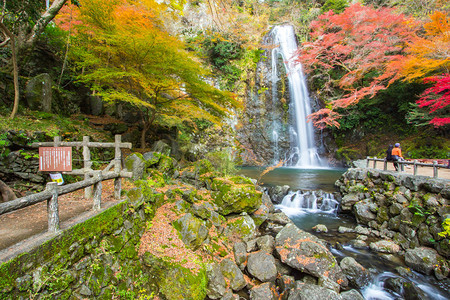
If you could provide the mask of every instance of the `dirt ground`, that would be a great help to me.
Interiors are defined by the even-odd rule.
[[[17,243],[37,234],[47,231],[48,226],[47,209],[47,200],[43,202],[11,212],[6,214],[0,215],[0,250],[5,249]],[[84,188],[72,193],[64,195],[58,197],[59,212],[61,227],[67,221],[74,217],[82,214],[91,211],[93,206],[93,200],[84,198]],[[111,205],[120,200],[114,200],[114,180],[102,181],[102,206]],[[126,188],[127,182],[122,178],[122,188]]]

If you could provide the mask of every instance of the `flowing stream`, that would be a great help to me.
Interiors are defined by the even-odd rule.
[[[320,157],[315,142],[315,135],[313,126],[311,122],[307,122],[307,117],[311,112],[311,107],[309,95],[301,64],[293,62],[292,58],[297,48],[297,43],[293,27],[290,25],[281,25],[274,28],[272,32],[274,44],[279,46],[272,49],[272,93],[273,101],[281,101],[277,97],[278,94],[276,90],[280,72],[277,68],[278,56],[282,57],[288,78],[290,99],[293,124],[290,129],[291,150],[287,159],[286,165],[307,168],[322,167],[327,165]],[[273,137],[275,146],[279,143],[277,141],[279,134],[277,131],[277,126],[274,125]],[[279,155],[275,148],[275,160],[277,160]]]
[[[407,275],[398,273],[396,267],[406,267],[401,257],[395,257],[395,261],[385,260],[381,254],[371,251],[367,248],[363,249],[357,249],[351,246],[351,240],[356,238],[356,233],[350,233],[345,234],[337,232],[340,226],[352,228],[356,227],[356,221],[350,216],[337,214],[339,204],[332,194],[334,190],[334,183],[345,170],[305,170],[290,168],[282,168],[276,169],[259,178],[262,168],[242,168],[241,173],[247,176],[258,179],[267,187],[278,185],[289,185],[292,189],[276,207],[284,212],[300,228],[317,236],[332,245],[331,251],[339,261],[346,256],[351,256],[363,266],[373,271],[374,275],[373,280],[363,287],[360,291],[364,298],[370,300],[391,300],[406,299],[386,287],[387,282],[404,281],[414,283],[423,294],[419,297],[413,299],[450,299],[449,293],[450,289],[448,282],[438,281],[432,276],[425,276],[416,272]],[[312,228],[318,224],[323,224],[328,228],[328,232],[317,233]],[[320,177],[320,185],[315,181]],[[314,187],[321,186],[321,190]]]
[[[365,299],[405,299],[400,295],[387,287],[386,283],[401,282],[414,283],[420,296],[413,299],[450,299],[448,282],[439,282],[432,276],[424,276],[414,272],[399,274],[399,267],[406,267],[401,257],[395,257],[387,261],[380,254],[370,251],[367,247],[363,249],[357,249],[351,246],[351,240],[357,238],[355,233],[342,234],[337,230],[341,226],[353,228],[357,225],[353,217],[337,214],[339,203],[332,194],[335,190],[334,184],[345,170],[327,168],[327,163],[319,157],[312,124],[307,122],[307,117],[311,112],[311,106],[306,83],[301,64],[292,62],[292,57],[297,49],[297,44],[293,28],[289,25],[275,26],[271,33],[273,38],[273,44],[277,46],[272,51],[272,101],[279,101],[277,87],[280,72],[277,68],[278,57],[282,58],[289,83],[290,107],[292,122],[289,132],[291,149],[285,158],[287,167],[274,169],[262,176],[263,168],[253,167],[246,167],[241,169],[242,174],[256,179],[265,187],[289,185],[291,190],[276,207],[286,213],[299,228],[311,233],[328,242],[331,246],[331,251],[339,261],[346,256],[350,256],[374,273],[373,280],[359,290]],[[272,137],[276,148],[278,144],[278,139],[281,134],[279,126],[274,120]],[[312,228],[320,223],[326,226],[329,231],[317,233]],[[273,149],[276,163],[281,155],[279,149]]]

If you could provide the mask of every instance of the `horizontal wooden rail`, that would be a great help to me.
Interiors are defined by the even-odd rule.
[[[438,164],[438,162],[434,160],[432,164],[428,163],[423,163],[416,160],[412,161],[400,160],[395,162],[400,166],[400,167],[397,172],[404,171],[404,166],[407,165],[412,165],[413,167],[413,175],[417,175],[419,165],[421,167],[432,167],[433,169],[433,178],[437,178],[438,176],[438,169],[441,168],[448,168],[448,165],[442,164]],[[366,167],[369,168],[370,161],[373,161],[373,169],[376,169],[376,166],[377,162],[383,162],[384,164],[383,170],[387,170],[387,164],[390,163],[394,163],[394,161],[388,161],[385,159],[374,157],[375,158],[369,157],[366,158],[367,163]]]
[[[88,143],[80,142],[71,142],[61,141],[57,143],[59,147],[80,147],[85,146],[95,148],[115,148],[117,144],[110,142],[86,142]],[[35,147],[53,147],[55,146],[55,142],[35,142],[30,146]],[[123,142],[119,144],[120,149],[121,148],[125,148],[130,149],[132,148],[132,143],[127,142]]]
[[[123,171],[119,173],[115,172],[108,172],[96,171],[93,177],[82,181],[62,186],[58,186],[56,182],[51,182],[47,183],[46,188],[43,192],[38,193],[19,198],[11,201],[0,204],[0,215],[23,208],[42,202],[47,200],[48,222],[48,231],[55,232],[59,230],[59,219],[58,196],[94,185],[93,209],[97,210],[101,208],[102,181],[105,180],[116,179],[114,184],[115,188],[114,195],[116,199],[120,199],[120,192],[121,186],[120,181],[122,177],[131,177],[132,173]]]
[[[53,183],[49,182],[45,190],[39,193],[33,194],[0,204],[0,215],[19,209],[44,201],[50,199],[52,196],[52,192],[47,188]],[[105,173],[99,173],[101,174],[100,178],[98,175],[88,179],[70,184],[65,185],[56,187],[56,193],[59,195],[63,195],[81,189],[91,186],[101,181],[106,180],[122,177],[131,178],[131,172],[122,172],[118,174],[114,172],[109,172]]]

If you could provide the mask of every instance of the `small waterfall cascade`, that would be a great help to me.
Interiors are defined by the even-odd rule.
[[[315,191],[303,191],[299,190],[294,192],[290,191],[283,199],[280,206],[289,209],[295,209],[306,212],[313,212],[311,213],[319,212],[332,214],[336,215],[339,204],[339,202],[334,198],[333,194],[324,192],[322,193],[318,193]]]
[[[301,64],[292,62],[292,58],[297,48],[297,43],[292,25],[283,25],[281,26],[276,26],[272,31],[274,45],[279,45],[272,50],[272,102],[280,101],[277,96],[277,83],[280,73],[277,67],[278,58],[280,55],[283,61],[288,80],[290,100],[290,105],[289,109],[292,116],[292,125],[289,131],[290,132],[291,148],[290,152],[286,158],[286,165],[304,168],[327,166],[319,156],[315,143],[314,130],[312,123],[307,122],[307,117],[311,112],[311,107],[309,95],[304,74],[303,73]],[[279,135],[272,134],[274,138]],[[273,143],[277,146],[277,140]]]

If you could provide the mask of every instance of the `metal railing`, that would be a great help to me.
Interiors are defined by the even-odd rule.
[[[413,173],[414,175],[418,175],[418,167],[429,167],[433,168],[433,178],[437,178],[438,176],[438,172],[439,168],[448,168],[448,165],[443,164],[439,164],[437,161],[433,161],[430,165],[430,163],[426,163],[420,162],[417,160],[410,161],[402,160],[397,160],[399,161],[395,161],[396,164],[397,163],[399,167],[397,171],[397,172],[404,171],[404,166],[408,166],[409,165],[413,166]],[[367,163],[366,167],[369,168],[370,162],[373,161],[373,169],[376,169],[377,162],[381,162],[385,165],[383,165],[383,170],[387,170],[387,164],[389,163],[393,163],[395,162],[393,161],[388,161],[385,159],[374,157],[367,157],[366,159]]]

